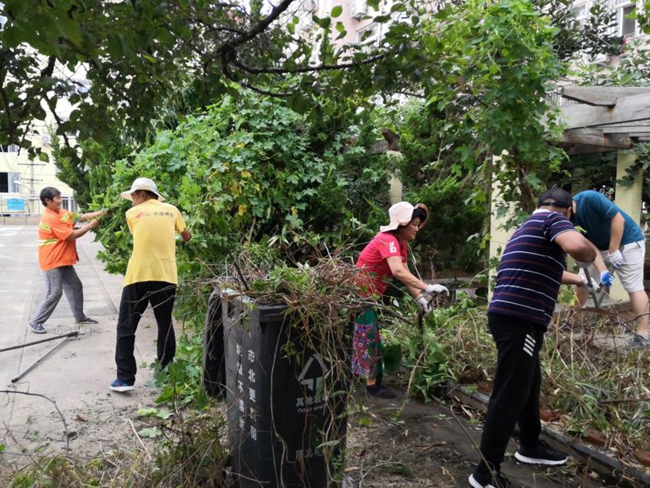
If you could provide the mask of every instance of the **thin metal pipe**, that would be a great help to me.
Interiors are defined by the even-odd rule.
[[[10,382],[15,383],[18,381],[37,366],[42,362],[49,356],[65,344],[71,339],[71,336],[68,336],[34,363],[28,368],[13,379]]]
[[[61,335],[55,336],[40,340],[26,343],[1,349],[0,348],[0,353],[21,348],[27,347],[29,346],[43,343],[62,338],[70,337],[74,337],[78,336],[79,332],[78,331],[74,331],[69,333]]]

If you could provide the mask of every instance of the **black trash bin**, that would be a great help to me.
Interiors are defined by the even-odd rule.
[[[232,471],[241,488],[256,487],[321,488],[338,486],[337,475],[341,474],[347,422],[345,414],[349,384],[347,369],[342,367],[343,361],[333,370],[321,354],[309,347],[298,329],[291,326],[292,318],[285,305],[258,305],[248,301],[246,297],[230,299],[222,299],[226,348],[226,371],[228,423],[228,438],[232,463]],[[288,343],[297,354],[287,355],[285,347]],[[339,356],[344,357],[346,352],[344,347]]]
[[[211,295],[208,302],[208,309],[206,315],[204,331],[203,368],[203,386],[208,395],[215,399],[225,400],[226,396],[226,385],[225,348],[223,328],[222,307],[221,294],[220,290],[215,290]]]

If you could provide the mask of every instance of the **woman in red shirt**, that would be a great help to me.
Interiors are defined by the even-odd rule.
[[[388,279],[394,277],[403,283],[426,314],[431,310],[425,294],[449,292],[444,286],[424,283],[409,271],[407,261],[407,242],[414,240],[419,230],[425,225],[429,212],[424,204],[414,206],[407,202],[399,202],[389,209],[390,224],[380,227],[380,231],[362,251],[356,264],[361,270],[359,281],[362,295],[372,298],[382,297],[389,285]],[[381,357],[382,344],[375,309],[370,309],[356,317],[353,344],[352,370],[355,375],[366,377],[366,389],[371,395],[381,398],[394,398],[396,394],[381,384],[383,369]]]

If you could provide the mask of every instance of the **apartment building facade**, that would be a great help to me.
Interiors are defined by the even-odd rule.
[[[346,35],[339,36],[339,31],[333,32],[331,41],[336,47],[355,43],[362,45],[364,49],[370,49],[379,43],[389,28],[390,22],[384,23],[374,22],[373,17],[380,15],[391,15],[392,20],[398,20],[402,14],[401,12],[391,12],[391,7],[398,2],[391,0],[383,0],[379,2],[379,11],[369,5],[366,0],[302,0],[295,11],[291,13],[299,19],[298,26],[299,35],[305,38],[312,37],[317,28],[312,19],[313,14],[321,18],[326,17],[337,7],[343,9],[341,13],[333,22],[340,22],[344,28]],[[314,49],[314,53],[309,63],[315,65],[319,64],[318,49]]]
[[[52,158],[52,146],[56,124],[54,117],[49,113],[44,121],[32,121],[28,135],[28,139],[33,148],[38,148],[50,157],[48,161],[42,161],[38,158],[30,159],[28,151],[14,144],[8,145],[0,145],[0,215],[4,216],[35,215],[41,215],[43,208],[39,197],[41,189],[47,186],[54,186],[62,192],[62,207],[72,211],[78,210],[74,197],[74,190],[58,178],[59,171]],[[57,114],[61,120],[66,120],[73,106],[64,98],[57,106]],[[75,90],[87,90],[88,83],[81,75],[75,82]],[[66,136],[74,144],[76,135],[71,133]],[[72,79],[69,73],[67,77]]]

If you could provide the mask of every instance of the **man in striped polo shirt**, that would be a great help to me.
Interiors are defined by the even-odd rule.
[[[598,250],[575,229],[569,219],[572,199],[570,194],[558,187],[543,193],[538,200],[538,208],[514,234],[508,242],[500,260],[494,294],[488,309],[488,325],[498,348],[497,368],[483,431],[480,448],[482,458],[469,479],[473,488],[506,487],[511,484],[499,471],[510,436],[518,422],[520,431],[520,447],[514,457],[522,463],[546,465],[559,465],[566,462],[567,457],[540,440],[541,426],[539,414],[539,396],[541,384],[541,372],[539,354],[545,332],[553,314],[561,284],[579,285],[591,287],[598,286],[595,282],[588,283],[582,276],[565,271],[565,259],[567,253],[583,266],[593,263]]]

